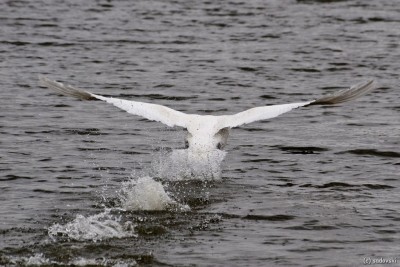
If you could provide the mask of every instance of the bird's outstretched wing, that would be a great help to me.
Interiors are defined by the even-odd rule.
[[[370,81],[361,83],[354,85],[347,89],[339,91],[338,92],[312,101],[277,105],[265,106],[252,108],[242,112],[232,115],[222,116],[219,122],[218,129],[227,128],[231,128],[257,121],[270,119],[276,117],[293,109],[300,107],[314,105],[332,105],[350,101],[359,97],[374,89],[376,87],[376,83],[372,80]]]
[[[186,118],[188,115],[182,112],[160,105],[148,103],[126,100],[98,95],[89,92],[75,87],[51,80],[45,77],[40,76],[39,79],[41,84],[61,94],[75,97],[84,100],[102,100],[126,111],[131,114],[140,116],[153,121],[157,121],[171,127],[175,126],[186,127]]]

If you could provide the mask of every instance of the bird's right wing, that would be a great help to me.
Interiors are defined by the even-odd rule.
[[[319,105],[332,105],[350,101],[363,95],[375,88],[376,86],[375,82],[373,80],[361,83],[354,85],[347,89],[339,91],[335,93],[315,100],[304,102],[286,104],[266,106],[257,107],[232,115],[221,116],[218,127],[219,129],[236,127],[253,122],[273,118],[290,111],[293,109],[304,106]]]
[[[129,113],[135,115],[140,116],[152,121],[157,121],[172,127],[174,126],[187,127],[186,123],[188,114],[160,105],[142,102],[132,101],[98,95],[89,92],[78,88],[55,81],[49,79],[41,76],[39,79],[41,84],[61,94],[75,97],[84,100],[102,100],[128,112]]]
[[[220,123],[219,121],[218,129],[228,128],[232,128],[257,121],[265,120],[273,118],[290,111],[293,109],[304,106],[309,105],[311,101],[307,102],[304,102],[285,104],[267,106],[255,107],[233,115],[229,115],[221,116]]]

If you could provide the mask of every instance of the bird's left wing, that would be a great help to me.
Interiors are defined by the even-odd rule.
[[[304,106],[317,105],[332,105],[350,101],[363,95],[375,88],[376,86],[375,82],[373,80],[361,83],[354,85],[347,89],[339,91],[335,93],[315,100],[304,102],[286,104],[266,106],[252,108],[242,112],[232,115],[221,116],[218,127],[219,129],[226,128],[231,128],[257,121],[270,119],[276,117],[293,109]]]
[[[78,88],[55,81],[49,79],[41,76],[39,79],[41,84],[59,93],[66,95],[75,97],[84,100],[102,100],[128,112],[129,113],[135,115],[140,116],[152,121],[157,121],[172,127],[174,126],[187,127],[186,125],[188,114],[160,105],[142,102],[132,101],[98,95],[89,92]]]

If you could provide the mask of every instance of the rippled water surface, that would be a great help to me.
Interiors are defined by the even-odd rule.
[[[300,0],[200,1],[4,1],[0,6],[0,265],[188,266],[359,266],[368,258],[399,258],[400,230],[399,200],[400,146],[399,134],[400,8],[397,0],[345,1]],[[222,165],[222,179],[217,181],[192,178],[180,181],[169,179],[171,168],[164,165],[171,150],[183,148],[184,130],[174,129],[130,115],[104,103],[81,101],[58,95],[37,85],[39,74],[72,84],[99,94],[166,105],[184,112],[206,114],[230,114],[256,106],[303,101],[373,78],[380,84],[376,90],[352,103],[329,107],[302,108],[269,121],[255,123],[233,130],[226,148],[228,153]]]

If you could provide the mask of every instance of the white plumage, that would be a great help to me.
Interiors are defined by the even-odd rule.
[[[187,139],[188,151],[191,154],[201,154],[210,152],[216,149],[223,149],[227,141],[229,134],[229,129],[253,122],[263,120],[271,119],[298,107],[314,105],[329,105],[341,103],[349,101],[359,97],[374,89],[376,85],[374,81],[370,81],[358,84],[353,86],[348,89],[315,100],[304,102],[285,104],[257,107],[232,115],[226,115],[216,116],[208,115],[188,114],[160,105],[148,103],[126,100],[98,95],[67,85],[54,81],[44,77],[40,77],[41,84],[53,90],[62,94],[76,97],[85,100],[102,100],[126,111],[131,114],[143,117],[152,121],[157,121],[171,127],[176,126],[186,128],[188,132]]]

